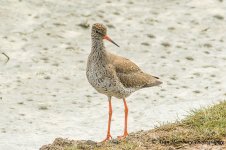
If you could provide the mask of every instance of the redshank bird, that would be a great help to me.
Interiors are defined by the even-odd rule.
[[[104,94],[108,97],[109,107],[109,113],[107,134],[106,138],[102,141],[106,141],[112,139],[110,131],[112,114],[112,110],[111,97],[115,97],[123,100],[124,104],[125,119],[124,122],[124,133],[122,136],[118,136],[119,139],[125,138],[128,134],[127,128],[128,108],[126,101],[126,98],[132,93],[140,89],[148,87],[156,86],[161,84],[162,82],[158,80],[159,78],[151,75],[144,72],[134,63],[128,59],[111,53],[107,51],[103,42],[103,38],[107,40],[119,47],[107,34],[107,28],[102,24],[97,23],[93,24],[91,33],[92,45],[91,52],[88,58],[86,73],[87,78],[90,84],[100,93]]]

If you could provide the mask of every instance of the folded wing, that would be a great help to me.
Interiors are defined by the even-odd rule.
[[[141,88],[155,86],[161,84],[162,82],[158,80],[157,81],[158,77],[153,76],[143,72],[137,65],[128,59],[110,53],[108,54],[109,56],[110,62],[111,62],[115,69],[116,74],[120,81],[125,87],[130,88]]]

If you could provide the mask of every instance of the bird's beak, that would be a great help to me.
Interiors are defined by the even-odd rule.
[[[119,45],[117,44],[106,35],[102,38],[107,40],[119,47]]]

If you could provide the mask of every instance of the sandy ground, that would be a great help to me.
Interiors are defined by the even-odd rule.
[[[108,42],[104,43],[110,51],[126,57],[137,63],[142,69],[154,75],[159,76],[164,83],[161,87],[152,88],[140,90],[128,98],[129,112],[129,131],[145,130],[152,128],[160,122],[171,121],[183,118],[191,108],[196,108],[214,103],[226,98],[226,21],[226,2],[222,0],[206,0],[202,1],[192,0],[147,0],[143,1],[121,0],[115,2],[100,0],[98,2],[86,0],[82,1],[70,0],[63,1],[49,0],[0,0],[0,50],[10,56],[10,61],[4,65],[5,56],[0,55],[0,107],[1,111],[0,122],[0,149],[22,150],[37,150],[41,145],[52,142],[56,137],[79,139],[101,140],[105,136],[108,112],[108,102],[105,96],[97,93],[89,84],[85,76],[86,60],[90,51],[90,29],[82,27],[78,24],[85,23],[92,24],[98,22],[103,23],[109,27],[108,33],[113,40],[119,44],[120,49]],[[116,99],[113,102],[113,112],[112,133],[114,137],[122,133],[123,127],[123,102]]]

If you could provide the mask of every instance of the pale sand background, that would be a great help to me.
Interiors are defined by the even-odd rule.
[[[129,131],[147,130],[164,121],[172,121],[183,118],[191,108],[197,108],[215,103],[226,98],[226,93],[226,2],[218,0],[149,0],[141,1],[123,0],[115,2],[101,0],[97,1],[83,0],[84,1],[68,0],[63,1],[49,0],[0,0],[0,50],[8,54],[11,58],[8,64],[4,65],[4,57],[0,55],[0,108],[1,112],[0,119],[0,150],[29,150],[38,149],[42,144],[51,143],[55,137],[67,137],[75,139],[89,139],[98,141],[105,138],[108,113],[108,102],[105,96],[97,93],[88,83],[85,74],[86,60],[90,50],[90,29],[83,28],[78,25],[87,21],[90,25],[99,21],[109,26],[108,35],[122,47],[118,48],[109,42],[105,42],[108,49],[113,52],[129,58],[140,66],[145,71],[160,77],[164,84],[160,87],[145,89],[135,93],[128,99],[129,111]],[[113,111],[112,134],[115,137],[123,132],[123,105],[122,101],[114,99],[113,104]]]

